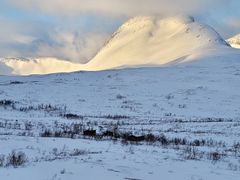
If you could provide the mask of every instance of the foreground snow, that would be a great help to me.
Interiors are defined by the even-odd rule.
[[[113,144],[112,142],[98,142],[87,140],[57,139],[53,138],[48,139],[36,138],[12,137],[7,136],[5,140],[0,141],[5,144],[1,147],[5,150],[8,149],[7,144],[15,144],[13,148],[23,150],[29,154],[32,159],[37,159],[36,156],[40,157],[53,156],[52,153],[54,148],[58,148],[59,151],[67,151],[74,148],[78,148],[91,151],[96,153],[80,155],[76,157],[51,160],[41,160],[37,162],[31,162],[26,164],[25,167],[0,169],[1,178],[5,180],[13,180],[24,179],[29,180],[33,179],[38,180],[50,180],[57,179],[66,180],[87,179],[91,180],[98,179],[104,180],[119,179],[157,180],[160,178],[172,180],[178,179],[181,180],[189,179],[200,180],[200,179],[207,180],[237,180],[239,177],[239,169],[236,170],[225,162],[212,163],[207,160],[196,161],[183,159],[171,149],[163,149],[156,146],[131,145],[125,146],[118,143]]]
[[[238,180],[240,173],[240,150],[239,146],[240,110],[240,64],[238,51],[232,49],[227,52],[219,51],[207,54],[198,61],[191,61],[184,59],[165,67],[158,67],[115,70],[96,72],[80,72],[65,74],[57,74],[37,76],[0,76],[0,156],[8,157],[12,150],[25,152],[28,161],[22,166],[15,168],[11,166],[0,167],[0,177],[6,180],[30,179],[43,180],[59,179],[64,180],[75,179],[157,179],[161,177],[165,179],[218,180]],[[185,144],[150,142],[131,143],[118,139],[113,140],[107,137],[100,139],[74,134],[73,136],[47,135],[46,130],[57,132],[79,126],[86,129],[94,129],[99,133],[105,130],[117,129],[122,132],[130,132],[136,135],[147,134],[151,133],[157,136],[164,134],[167,138],[184,138],[189,143]],[[204,140],[204,144],[197,145],[195,140]],[[70,114],[72,118],[66,118],[65,114]],[[211,154],[217,154],[214,160]]]

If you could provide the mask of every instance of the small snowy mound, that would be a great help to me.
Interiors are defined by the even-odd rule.
[[[70,61],[59,60],[55,58],[35,58],[37,59],[29,58],[2,58],[4,59],[0,59],[0,75],[7,75],[12,74],[19,75],[40,74],[46,74],[62,72],[70,72],[80,70],[82,65],[69,62]]]
[[[227,46],[227,44],[216,31],[207,25],[196,22],[193,17],[178,16],[167,18],[145,17],[136,17],[128,21],[119,28],[112,36],[110,40],[106,43],[104,48],[88,63],[87,68],[91,70],[100,70],[121,67],[141,66],[152,65],[161,65],[169,63],[172,61],[185,57],[194,53],[194,51],[201,49],[207,49],[219,46]]]
[[[235,36],[227,40],[227,41],[232,47],[236,48],[240,48],[240,34],[239,34]]]

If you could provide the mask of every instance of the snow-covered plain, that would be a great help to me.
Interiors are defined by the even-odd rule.
[[[232,48],[210,27],[201,25],[192,19],[184,17],[158,21],[149,17],[139,17],[131,20],[122,26],[96,57],[89,64],[72,66],[67,70],[90,70],[67,73],[61,73],[45,75],[17,76],[0,76],[0,179],[9,180],[27,179],[46,180],[106,179],[151,180],[157,179],[180,180],[238,180],[240,175],[240,77],[240,51]],[[4,74],[32,74],[27,67],[29,62],[37,64],[31,66],[38,68],[34,73],[44,74],[51,71],[39,70],[38,64],[43,61],[28,60],[25,65],[14,66],[16,62],[24,63],[16,59],[2,59],[1,69],[7,68]],[[25,153],[27,159],[25,163],[14,168],[9,161],[9,155],[12,151]],[[126,140],[127,133],[131,133],[136,137],[157,137],[157,139],[142,140],[138,142]],[[126,135],[121,137],[101,136],[107,131]],[[96,130],[97,135],[90,137],[83,134],[86,129]],[[142,31],[135,31],[127,25],[134,23],[134,28],[143,23]],[[129,36],[138,41],[139,48],[133,42],[129,42]],[[99,71],[94,70],[116,68],[127,67],[128,68]],[[162,54],[157,48],[164,49],[164,44],[168,45]],[[114,52],[123,58],[114,57]],[[161,30],[166,26],[169,30]],[[118,44],[121,39],[122,47]],[[161,38],[152,38],[148,36]]]
[[[31,179],[97,179],[152,179],[211,179],[238,179],[240,174],[239,154],[234,154],[231,149],[239,142],[240,108],[240,83],[240,64],[238,56],[227,59],[224,55],[215,57],[215,59],[190,62],[164,67],[156,67],[102,71],[103,72],[79,72],[67,74],[58,74],[20,77],[22,76],[0,76],[0,99],[14,101],[16,107],[0,106],[1,117],[0,121],[1,145],[1,154],[6,156],[13,150],[25,152],[29,160],[23,167],[15,168],[9,167],[0,169],[0,173],[4,180]],[[213,143],[212,145],[196,146],[197,151],[203,153],[203,157],[190,160],[186,156],[186,145],[171,145],[163,146],[156,142],[152,144],[144,142],[137,145],[121,143],[121,140],[113,141],[109,139],[95,140],[80,136],[73,138],[40,137],[41,132],[45,129],[57,129],[65,126],[69,126],[73,124],[81,124],[86,128],[93,128],[99,132],[103,129],[111,129],[117,125],[119,130],[140,135],[150,133],[158,135],[163,134],[169,138],[186,138],[189,142],[199,138]],[[29,106],[38,107],[39,104],[50,104],[61,109],[51,112],[42,109],[29,108]],[[223,158],[215,162],[208,158],[208,152],[216,152],[225,154]],[[58,114],[62,111],[79,115],[83,119],[66,119]],[[77,156],[68,155],[75,149],[79,149],[85,152]],[[106,116],[122,115],[128,118],[111,119]],[[28,130],[25,125],[30,122],[32,127]]]

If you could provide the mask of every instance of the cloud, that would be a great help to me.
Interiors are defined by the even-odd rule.
[[[106,40],[109,36],[109,32],[92,32],[94,31],[87,32],[83,32],[79,30],[69,30],[59,29],[51,26],[47,27],[42,24],[43,28],[36,30],[36,25],[29,23],[27,29],[24,23],[24,25],[7,22],[0,22],[1,29],[0,30],[0,57],[11,57],[15,56],[22,57],[54,57],[68,60],[76,62],[85,63],[89,61],[98,51],[103,45]],[[19,29],[23,29],[20,32]]]
[[[71,61],[75,62],[84,63],[88,62],[98,51],[103,45],[105,41],[109,38],[110,34],[115,30],[110,28],[106,21],[100,19],[99,22],[103,23],[104,27],[95,28],[99,26],[99,23],[94,23],[94,25],[90,25],[89,23],[85,24],[85,22],[76,22],[76,24],[63,20],[63,22],[59,23],[58,22],[51,24],[41,21],[32,21],[28,20],[24,21],[19,21],[19,20],[0,17],[0,40],[1,38],[0,46],[0,57],[54,57]]]
[[[22,52],[25,51],[26,51],[26,46],[35,40],[34,34],[29,32],[33,31],[34,33],[34,30],[30,28],[28,28],[24,30],[24,25],[17,22],[11,22],[6,19],[0,17],[0,40],[1,38],[0,47],[0,57],[7,56],[21,56]],[[25,53],[24,53],[25,55],[27,54]],[[34,26],[29,26],[32,27]]]
[[[132,16],[141,14],[156,14],[189,13],[189,14],[202,13],[214,10],[217,8],[227,7],[233,0],[221,0],[221,2],[218,0],[86,0],[50,0],[20,0],[9,0],[7,1],[16,7],[21,8],[26,10],[37,11],[53,15],[74,16],[78,15],[82,13],[90,13],[118,15],[123,15]]]
[[[223,20],[220,22],[215,21],[217,20],[211,21],[208,23],[211,24],[223,37],[223,38],[227,39],[232,37],[235,36],[235,35],[240,33],[240,18],[230,18]],[[215,23],[212,23],[213,22]]]
[[[23,44],[31,42],[33,39],[34,38],[30,36],[26,33],[28,32],[24,33],[23,33],[18,29],[20,24],[16,23],[12,23],[7,21],[6,19],[2,18],[0,18],[0,35],[1,43],[11,43],[9,42],[21,43]]]
[[[232,18],[228,19],[225,23],[227,28],[226,30],[228,33],[228,34],[232,35],[239,34],[240,32],[240,18]]]
[[[76,62],[85,63],[89,61],[98,51],[103,45],[105,41],[109,35],[106,33],[95,33],[91,32],[87,33],[63,31],[56,30],[52,32],[49,35],[48,39],[43,40],[39,39],[32,42],[31,46],[35,47],[35,52],[33,53],[39,57],[51,56]]]

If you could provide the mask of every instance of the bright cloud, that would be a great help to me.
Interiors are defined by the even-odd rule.
[[[7,0],[14,6],[28,10],[38,10],[42,12],[51,14],[60,15],[76,15],[87,12],[94,13],[101,13],[117,15],[127,15],[152,14],[180,13],[199,13],[210,11],[214,8],[226,7],[230,5],[232,0],[221,0],[219,3],[219,0],[86,0],[50,0],[20,0]]]

